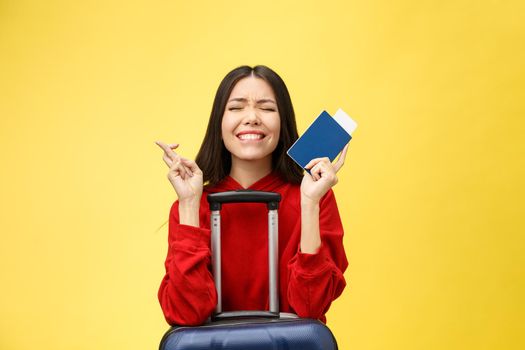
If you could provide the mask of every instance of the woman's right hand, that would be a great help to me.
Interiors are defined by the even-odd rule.
[[[194,161],[182,157],[173,151],[175,149],[180,145],[176,144],[166,144],[160,141],[154,142],[164,151],[163,160],[169,168],[169,171],[167,177],[174,188],[177,194],[180,203],[185,203],[199,205],[203,190],[203,174],[201,170]]]

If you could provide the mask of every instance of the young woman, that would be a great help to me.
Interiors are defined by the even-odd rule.
[[[336,172],[343,166],[348,144],[333,165],[328,158],[313,159],[308,165],[311,175],[305,172],[286,155],[286,151],[298,137],[294,112],[288,91],[282,79],[267,66],[241,66],[228,73],[218,88],[205,137],[195,161],[183,157],[174,152],[178,145],[156,142],[164,151],[163,159],[169,168],[168,177],[178,196],[170,211],[169,224],[168,252],[165,264],[166,272],[157,294],[168,324],[185,325],[201,325],[210,316],[217,303],[217,296],[210,265],[210,214],[206,196],[210,193],[244,189],[279,192],[282,197],[279,209],[279,289],[280,311],[295,313],[300,316],[326,321],[325,315],[331,304],[342,292],[346,284],[343,274],[348,265],[343,245],[343,229],[332,188],[337,182]],[[265,205],[259,203],[226,204],[221,211],[222,268],[223,310],[268,310],[267,210]]]

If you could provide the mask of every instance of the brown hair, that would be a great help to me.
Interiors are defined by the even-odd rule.
[[[297,139],[298,135],[294,111],[289,93],[284,82],[279,75],[267,66],[259,65],[252,67],[244,65],[236,68],[229,72],[221,82],[216,93],[206,133],[195,161],[204,174],[203,180],[206,186],[214,186],[228,175],[231,169],[231,155],[225,146],[222,140],[221,124],[227,101],[236,83],[240,80],[251,75],[264,80],[272,87],[275,96],[281,123],[278,145],[272,154],[272,168],[286,181],[299,184],[303,176],[303,169],[287,156],[286,152]]]

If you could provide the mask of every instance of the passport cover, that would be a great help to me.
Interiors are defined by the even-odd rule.
[[[344,112],[340,108],[333,117],[328,112],[323,111],[289,149],[287,153],[290,157],[304,169],[307,164],[314,158],[328,157],[332,162],[344,147],[352,138],[351,134],[358,125]]]

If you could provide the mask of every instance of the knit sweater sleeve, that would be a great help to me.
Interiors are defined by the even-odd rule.
[[[210,230],[205,228],[179,224],[178,201],[171,206],[169,221],[168,250],[165,266],[166,271],[158,292],[158,298],[166,320],[171,325],[191,326],[203,324],[212,312],[217,302],[217,295],[211,271]]]
[[[343,245],[343,229],[334,194],[331,188],[320,202],[319,222],[321,239],[321,246],[316,254],[301,253],[299,245],[296,255],[290,260],[288,267],[289,274],[288,301],[295,312],[301,317],[319,319],[326,323],[325,315],[334,299],[340,296],[346,284],[343,274],[348,265]]]

